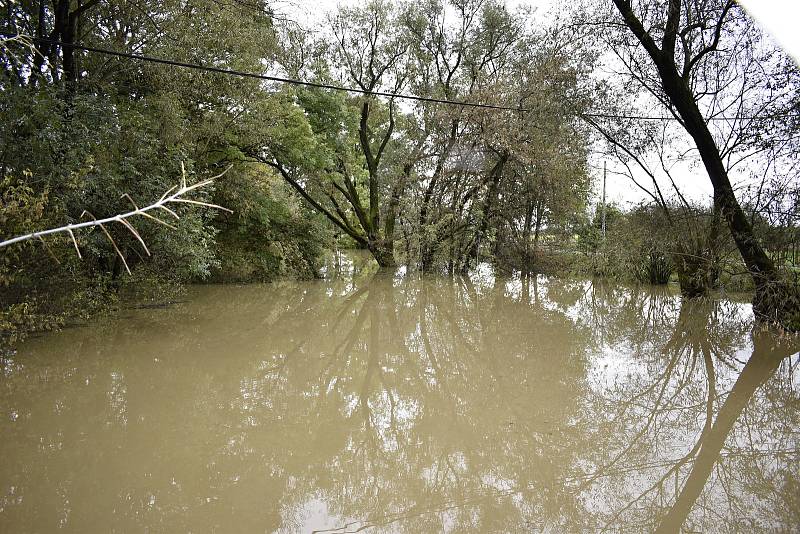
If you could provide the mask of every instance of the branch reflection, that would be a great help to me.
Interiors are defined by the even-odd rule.
[[[795,347],[764,334],[751,336],[748,306],[731,302],[687,304],[669,291],[532,277],[504,279],[487,274],[471,279],[396,277],[359,270],[356,276],[309,283],[198,288],[191,302],[168,310],[135,311],[125,320],[30,341],[16,359],[7,361],[0,400],[4,413],[0,454],[9,461],[0,466],[0,530],[105,529],[206,530],[234,525],[243,530],[350,532],[372,528],[378,531],[525,531],[729,529],[797,525],[797,382]]]

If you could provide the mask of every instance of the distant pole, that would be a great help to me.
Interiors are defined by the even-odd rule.
[[[607,175],[606,166],[606,161],[604,161],[603,183],[602,198],[601,225],[602,237],[604,241],[606,237],[606,173]]]

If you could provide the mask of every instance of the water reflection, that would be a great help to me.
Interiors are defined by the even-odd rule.
[[[360,272],[358,276],[309,283],[196,288],[190,302],[165,310],[138,310],[117,321],[34,339],[4,364],[0,428],[0,531],[48,531],[60,526],[72,531],[310,531],[507,532],[601,530],[709,530],[791,529],[800,525],[797,435],[798,399],[795,347],[762,333],[752,337],[749,306],[729,301],[691,306],[667,290],[536,278],[423,279]]]

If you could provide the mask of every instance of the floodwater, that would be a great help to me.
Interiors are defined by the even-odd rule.
[[[670,289],[544,278],[499,278],[485,272],[468,280],[360,273],[325,280],[246,286],[200,286],[191,289],[186,301],[166,308],[126,310],[117,317],[29,340],[2,362],[0,410],[0,532],[401,532],[570,532],[678,530],[715,532],[796,531],[800,526],[800,470],[798,459],[800,392],[797,348],[768,334],[753,334],[750,306],[742,302],[685,303]]]

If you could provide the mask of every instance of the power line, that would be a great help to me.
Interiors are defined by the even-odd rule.
[[[604,113],[595,112],[581,114],[584,116],[601,119],[614,119],[637,120],[660,121],[675,121],[680,119],[673,116],[639,115],[625,115]],[[735,117],[723,116],[714,116],[705,118],[705,120],[731,121],[736,120],[775,120],[781,118],[786,118],[794,116],[793,114],[777,114],[765,116],[739,116]],[[796,116],[800,119],[800,114]]]
[[[379,91],[370,91],[358,88],[352,88],[323,83],[311,82],[282,77],[208,66],[198,64],[159,58],[138,54],[128,53],[43,38],[27,36],[20,36],[31,40],[47,44],[69,47],[78,50],[111,56],[191,69],[289,84],[354,93],[427,102],[470,107],[514,111],[529,111],[523,108],[488,104],[460,101],[456,101],[404,94]],[[20,35],[0,32],[0,35],[8,37],[16,37]]]
[[[302,86],[333,90],[351,93],[379,96],[424,102],[486,109],[524,112],[531,111],[527,108],[506,106],[464,101],[458,101],[391,92],[376,91],[294,79],[209,66],[173,60],[82,45],[55,40],[5,32],[0,32],[0,35],[7,37],[23,37],[32,41],[75,49],[105,55],[209,72]],[[679,120],[673,116],[620,115],[598,112],[581,113],[581,116],[600,119],[647,120],[658,121]],[[739,120],[774,120],[779,118],[793,116],[790,114],[766,116],[743,116],[737,117],[715,116],[705,119],[726,121]]]

